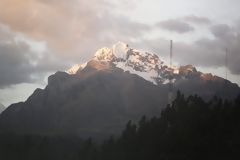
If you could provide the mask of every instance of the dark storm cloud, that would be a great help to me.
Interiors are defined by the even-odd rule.
[[[225,39],[227,43],[229,40],[233,40],[236,38],[234,38],[237,33],[234,29],[235,28],[233,28],[226,24],[221,24],[217,25],[211,26],[210,30],[213,35],[218,39],[224,40]]]
[[[46,53],[41,53],[41,58],[35,53],[31,50],[30,46],[26,42],[18,40],[16,40],[17,35],[12,32],[4,26],[0,25],[0,88],[3,88],[12,85],[22,83],[30,83],[38,81],[40,81],[40,79],[36,79],[36,76],[39,76],[44,73],[55,70],[56,68],[57,67],[62,68],[59,63],[57,63],[54,59],[50,57],[46,57]]]
[[[194,44],[178,43],[175,44],[177,54],[181,55],[182,56],[177,56],[177,60],[182,63],[186,62],[191,64],[195,64],[199,66],[210,67],[225,67],[225,61],[226,49],[228,49],[228,66],[227,66],[229,70],[232,74],[239,75],[240,73],[240,64],[239,66],[240,58],[240,33],[239,35],[240,29],[240,25],[236,24],[234,26],[230,26],[225,24],[222,24],[218,25],[214,25],[210,27],[210,32],[215,37],[210,39],[208,38],[204,38],[197,40]]]
[[[189,24],[179,19],[170,19],[168,20],[159,22],[158,24],[157,22],[157,26],[158,26],[163,29],[173,32],[181,33],[185,33],[189,32],[194,31],[194,28]]]
[[[174,53],[173,57],[174,61],[179,63],[181,65],[191,64],[195,66],[199,66],[203,67],[212,68],[225,67],[225,62],[226,48],[228,48],[228,68],[231,73],[235,75],[240,75],[240,64],[239,66],[240,58],[240,23],[235,23],[235,25],[231,26],[224,24],[212,25],[209,29],[209,34],[212,34],[213,38],[202,38],[196,41],[190,43],[178,41],[174,40]],[[136,45],[143,48],[159,54],[160,57],[165,57],[168,61],[169,49],[169,40],[162,38],[157,39],[143,40]]]
[[[216,39],[212,40],[212,47],[215,48],[219,47],[222,48],[228,48],[229,52],[228,59],[228,67],[230,71],[234,74],[240,74],[240,64],[239,66],[240,58],[240,24],[238,23],[235,24],[237,25],[231,26],[224,24],[216,25],[211,27],[211,31],[215,38]]]
[[[30,82],[31,80],[28,75],[29,71],[30,72],[28,67],[31,66],[26,58],[26,54],[27,54],[29,48],[25,45],[27,44],[0,44],[0,76],[1,74],[0,83],[0,88],[4,86],[5,86],[18,83],[26,82]]]
[[[216,67],[220,67],[224,66],[225,62],[224,63],[225,58],[224,49],[218,48],[212,48],[212,45],[218,45],[208,39],[203,39],[193,43],[188,43],[184,42],[174,41],[173,56],[173,61],[177,62],[180,65],[184,65],[191,64],[197,67],[201,66],[206,67],[211,67],[209,68]],[[169,63],[169,52],[170,40],[159,38],[160,39],[155,39],[144,41],[144,43],[140,43],[136,46],[142,47],[146,48],[145,49],[158,54],[160,58],[164,58],[167,64]]]

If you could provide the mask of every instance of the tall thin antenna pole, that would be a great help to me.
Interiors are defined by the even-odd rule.
[[[173,49],[173,42],[171,39],[170,44],[170,66],[168,67],[170,67],[169,82],[169,87],[168,100],[168,104],[171,104],[173,99],[173,75],[172,71],[173,73],[172,68],[173,68],[172,65]]]
[[[173,49],[173,42],[174,41],[170,40],[170,66],[172,69],[172,63]]]
[[[226,74],[225,76],[227,77],[225,77],[227,81],[228,79],[228,48],[226,48],[225,62],[225,67],[226,71],[225,75]]]

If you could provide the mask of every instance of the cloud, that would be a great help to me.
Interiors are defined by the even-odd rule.
[[[211,32],[215,37],[215,39],[211,41],[212,43],[212,48],[221,48],[223,51],[226,47],[229,51],[228,56],[228,67],[232,74],[240,74],[240,64],[239,66],[240,58],[240,45],[239,47],[240,41],[240,23],[237,23],[233,26],[231,26],[224,24],[215,25],[210,28]]]
[[[87,58],[86,53],[91,53],[97,49],[97,47],[111,43],[115,43],[116,39],[121,40],[130,39],[134,37],[139,36],[144,32],[148,30],[149,26],[145,24],[142,24],[132,21],[127,17],[117,15],[113,13],[121,4],[107,0],[73,0],[69,1],[61,0],[49,0],[51,1],[43,0],[1,0],[0,5],[0,22],[1,22],[9,26],[14,31],[23,33],[28,36],[36,40],[45,41],[50,49],[59,55],[74,59],[78,58],[82,56]],[[89,45],[89,48],[85,47]]]
[[[239,66],[240,58],[240,23],[236,23],[232,26],[225,24],[221,24],[211,25],[209,29],[209,34],[213,34],[211,38],[207,37],[204,37],[190,43],[178,41],[174,41],[174,53],[173,57],[174,61],[179,63],[181,65],[191,64],[195,66],[203,67],[208,68],[214,68],[225,67],[225,62],[226,48],[228,48],[228,70],[234,75],[240,75],[240,64]],[[155,53],[158,53],[160,57],[168,58],[169,50],[169,40],[162,38],[156,39],[149,39],[144,41],[137,44],[138,47],[142,47]]]
[[[70,0],[72,1],[60,0],[0,0],[0,24],[4,24],[5,26],[10,27],[8,31],[1,28],[0,33],[2,42],[0,46],[0,74],[5,76],[0,81],[0,87],[26,82],[30,83],[35,82],[39,75],[52,71],[65,70],[70,63],[80,63],[89,59],[98,48],[120,41],[130,41],[136,37],[140,37],[152,28],[149,25],[133,21],[124,16],[114,14],[114,11],[122,4],[117,1],[101,0]],[[31,45],[28,41],[41,42],[46,44],[46,51],[39,56],[36,52],[31,50]],[[23,35],[28,42],[22,40],[18,42],[16,40],[19,34]],[[122,6],[127,7],[125,2]]]
[[[162,21],[158,23],[157,22],[157,26],[163,29],[173,32],[181,33],[185,33],[189,32],[194,31],[194,28],[189,24],[185,22],[180,20],[181,19],[171,19],[163,21]]]
[[[227,39],[225,40],[233,39],[235,33],[234,29],[229,26],[230,25],[224,24],[218,24],[220,25],[215,25],[211,26],[210,30],[211,32],[216,38],[221,39]]]
[[[203,17],[192,15],[188,15],[190,16],[186,16],[182,18],[185,22],[187,22],[200,25],[201,24],[211,24],[211,20],[205,17]]]
[[[39,53],[33,52],[30,45],[25,41],[19,39],[19,35],[9,30],[6,26],[0,25],[0,76],[1,74],[0,83],[0,88],[4,88],[14,84],[27,83],[31,83],[42,80],[41,74],[47,73],[56,69],[56,67],[63,68],[63,66],[60,61],[56,61],[53,57],[47,56],[47,53]]]
[[[0,87],[6,85],[25,82],[31,82],[31,78],[28,77],[28,72],[30,72],[28,66],[30,65],[28,60],[26,59],[25,54],[28,50],[28,46],[27,46],[24,44],[10,44],[4,45],[0,44],[0,52],[1,50],[0,57],[1,55],[0,62],[0,73],[1,77],[0,82]]]
[[[167,56],[169,51],[169,41],[162,37],[155,39],[145,39],[155,31],[151,25],[137,22],[130,18],[118,13],[118,9],[127,7],[128,3],[120,1],[100,0],[35,0],[0,0],[0,22],[10,28],[9,31],[1,29],[0,32],[0,74],[5,76],[0,81],[0,87],[27,82],[35,82],[38,76],[52,71],[63,70],[71,63],[79,63],[88,60],[99,47],[108,46],[118,41],[125,41],[140,48],[145,48],[161,55]],[[224,51],[226,47],[230,48],[229,65],[229,70],[235,74],[240,74],[239,63],[239,35],[240,25],[231,27],[227,25],[214,25],[212,21],[208,18],[194,15],[186,16],[159,22],[155,25],[164,30],[181,34],[190,32],[193,33],[198,32],[197,24],[205,27],[212,26],[208,32],[215,38],[203,37],[195,42],[189,43],[178,41],[174,41],[175,59],[180,64],[191,64],[200,66],[217,67],[224,65]],[[46,44],[46,50],[39,55],[31,49],[31,44],[25,41],[15,41],[20,32],[28,41],[42,42]],[[135,5],[135,1],[130,5]],[[132,9],[132,6],[127,9]]]
[[[156,25],[157,26],[165,30],[182,34],[185,33],[191,32],[196,30],[195,27],[196,25],[196,27],[200,25],[210,25],[212,23],[211,20],[205,17],[198,16],[194,15],[187,15],[189,16],[179,17],[174,19],[170,19],[163,21],[158,22]]]

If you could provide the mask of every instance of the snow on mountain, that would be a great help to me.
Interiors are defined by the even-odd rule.
[[[163,106],[164,108],[168,103],[168,96],[174,97],[177,90],[179,90],[185,95],[198,95],[207,101],[213,96],[217,96],[226,99],[234,99],[240,92],[238,85],[219,77],[209,74],[204,74],[196,70],[194,66],[190,65],[175,67],[170,67],[163,62],[157,55],[134,49],[123,43],[118,43],[111,48],[102,48],[98,50],[90,61],[82,65],[76,65],[68,71],[69,74],[62,72],[58,72],[48,77],[48,84],[45,89],[36,89],[26,102],[17,103],[10,106],[0,115],[0,130],[10,131],[22,134],[36,133],[45,135],[46,134],[66,134],[91,137],[106,135],[109,136],[115,133],[119,134],[129,119],[137,122],[143,114],[149,117],[158,116]],[[173,92],[169,95],[169,82],[174,82],[172,88]]]
[[[114,46],[113,44],[112,51],[113,49],[113,54],[118,58],[125,60],[127,57],[127,53],[130,48],[129,48],[128,44],[121,42],[116,43]]]
[[[166,84],[170,82],[169,79],[171,78],[174,82],[180,79],[188,79],[195,76],[204,80],[206,76],[200,72],[196,70],[196,68],[191,65],[181,66],[180,67],[172,66],[171,67],[165,63],[160,59],[158,55],[130,48],[128,44],[122,42],[118,42],[110,48],[105,47],[97,50],[92,60],[99,62],[102,64],[107,64],[106,67],[101,67],[104,69],[110,66],[119,68],[126,72],[128,72],[132,74],[136,74],[149,81],[155,84]],[[88,64],[87,62],[83,64],[79,64],[75,65],[66,72],[69,74],[76,74],[78,70],[84,69]]]
[[[95,54],[93,59],[95,60],[102,61],[107,61],[109,62],[117,59],[120,60],[120,59],[122,60],[126,60],[127,56],[127,52],[128,52],[130,48],[129,49],[128,45],[122,42],[119,42],[117,43],[110,48],[105,47],[98,50],[97,51]]]
[[[146,52],[142,52],[138,50],[134,49],[130,49],[126,51],[126,58],[124,59],[117,60],[113,61],[113,64],[117,67],[123,69],[124,71],[128,71],[133,74],[136,74],[142,77],[147,80],[152,82],[156,84],[156,78],[159,77],[159,72],[160,70],[163,66],[163,61],[161,61],[157,55],[148,53]]]
[[[84,64],[77,64],[71,67],[67,72],[67,73],[72,74],[76,74],[76,72],[80,69],[82,69],[86,67],[87,63],[82,63]]]
[[[102,48],[98,50],[97,51],[95,54],[93,59],[99,61],[111,61],[115,56],[113,53],[113,49],[112,49],[105,47],[103,48]]]
[[[130,48],[128,44],[122,42],[118,42],[110,48],[105,47],[98,50],[97,51],[94,56],[93,59],[94,60],[102,62],[108,62],[114,66],[129,72],[133,74],[137,74],[145,79],[154,83],[157,84],[156,79],[160,77],[160,72],[159,72],[163,66],[164,62],[160,60],[160,59],[156,54],[152,54],[147,52],[143,52],[135,49]],[[84,66],[80,64],[75,65],[67,71],[67,73],[72,74],[76,74],[76,73],[79,69],[83,70],[86,65],[86,62]]]

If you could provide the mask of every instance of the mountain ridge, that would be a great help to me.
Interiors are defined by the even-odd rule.
[[[144,115],[151,117],[160,115],[161,111],[168,104],[169,82],[170,77],[174,82],[174,93],[179,90],[186,95],[191,95],[196,94],[207,100],[214,96],[231,99],[235,98],[240,93],[240,89],[237,85],[211,74],[202,74],[193,65],[182,66],[178,68],[170,67],[164,64],[159,57],[149,53],[143,53],[134,49],[127,49],[129,45],[120,44],[120,48],[116,46],[111,49],[104,48],[99,50],[93,59],[84,64],[77,65],[68,72],[58,72],[48,77],[48,85],[43,89],[36,89],[32,95],[24,102],[13,104],[4,111],[0,116],[0,132],[14,132],[22,134],[41,134],[45,135],[58,134],[75,134],[84,137],[105,137],[113,134],[118,135],[129,120],[137,121]],[[152,73],[157,75],[158,77],[152,76]]]
[[[156,54],[143,51],[136,49],[130,48],[129,45],[123,42],[119,42],[115,44],[110,48],[105,47],[98,49],[94,55],[89,61],[82,64],[77,64],[65,72],[72,74],[76,74],[79,70],[83,70],[87,66],[88,62],[97,61],[101,62],[106,64],[105,70],[109,66],[119,68],[132,74],[136,74],[149,81],[157,85],[160,84],[169,84],[170,75],[174,83],[177,80],[182,80],[187,79],[189,75],[193,76],[194,75],[203,80],[207,81],[211,80],[224,81],[227,83],[231,82],[221,77],[214,75],[210,73],[204,73],[197,70],[194,66],[190,64],[177,67],[173,65],[171,66],[167,64]]]
[[[160,114],[161,108],[165,107],[158,104],[166,104],[166,96],[165,94],[164,94],[167,88],[161,89],[151,83],[136,75],[131,75],[120,70],[97,70],[88,65],[86,68],[79,73],[74,75],[70,75],[64,72],[58,72],[48,78],[48,86],[44,89],[38,89],[28,98],[26,102],[11,105],[0,117],[0,130],[16,132],[23,134],[27,133],[36,134],[78,134],[84,137],[92,136],[93,137],[100,137],[120,133],[126,122],[130,119],[136,121],[144,114],[152,116]],[[165,98],[161,99],[157,98],[161,96]]]

